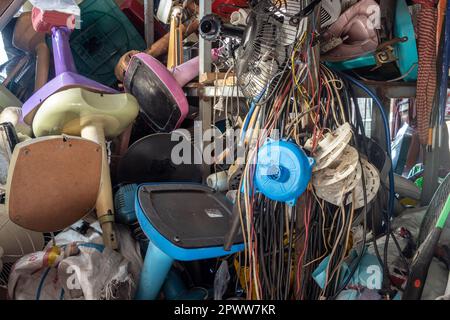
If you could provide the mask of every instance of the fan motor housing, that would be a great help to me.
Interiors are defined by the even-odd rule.
[[[262,146],[258,152],[258,156],[255,175],[255,185],[257,190],[272,200],[285,202],[289,205],[293,206],[298,198],[306,189],[312,174],[312,167],[314,164],[314,159],[308,157],[305,153],[299,146],[292,142],[286,141],[274,141],[270,140]]]

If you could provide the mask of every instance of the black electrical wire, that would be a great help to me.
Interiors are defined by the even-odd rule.
[[[346,279],[342,285],[335,293],[332,297],[332,300],[336,299],[339,294],[346,288],[352,278],[358,267],[361,261],[365,251],[367,231],[367,192],[365,183],[362,183],[364,205],[362,210],[363,218],[363,232],[361,250],[358,256],[357,260],[349,274]],[[367,155],[367,148],[365,145],[365,131],[364,126],[361,115],[359,109],[357,101],[352,88],[347,85],[348,90],[347,93],[349,96],[348,102],[353,101],[355,109],[357,125],[363,137],[363,145],[364,151]],[[356,136],[354,136],[354,140],[356,149],[361,151],[361,147]],[[365,181],[364,170],[361,170],[361,177],[362,181]],[[381,257],[377,255],[379,258],[382,265]],[[376,252],[378,251],[375,243]],[[362,165],[361,160],[359,165],[363,166]]]
[[[356,113],[357,125],[361,133],[363,143],[362,146],[364,150],[365,155],[368,156],[367,144],[366,143],[365,130],[363,122],[358,105],[358,103],[351,85],[348,85],[348,89],[352,98]],[[384,270],[388,270],[387,266],[386,255],[387,247],[385,241],[384,253],[385,251],[384,258],[384,263],[379,252],[378,247],[376,241],[374,243],[374,249],[376,253],[378,259]],[[371,214],[372,222],[372,229],[374,226],[374,211],[372,210]],[[383,216],[383,220],[386,222],[390,218]],[[357,138],[355,136],[355,142],[358,146]],[[382,205],[380,205],[380,211],[382,211]],[[362,148],[357,147],[358,150]],[[386,234],[386,241],[388,238]]]

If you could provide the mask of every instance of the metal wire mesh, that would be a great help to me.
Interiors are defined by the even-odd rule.
[[[242,46],[240,47],[236,64],[236,72],[240,89],[247,98],[253,98],[261,95],[270,96],[277,86],[283,72],[287,66],[290,56],[292,52],[294,43],[298,35],[299,25],[292,22],[292,17],[299,13],[307,3],[301,0],[262,0],[252,8]]]
[[[420,228],[418,240],[418,246],[423,243],[430,232],[435,225],[450,192],[450,174],[448,174],[435,193],[429,205],[425,214]]]
[[[14,264],[14,262],[4,262],[0,273],[0,287],[3,288],[7,288],[8,284],[8,280]],[[45,233],[44,234],[44,248],[52,239],[52,238],[51,234]],[[35,250],[40,250],[43,248],[38,248]],[[20,258],[19,255],[16,259],[18,260]]]
[[[9,275],[12,269],[13,263],[4,263],[2,269],[2,270],[0,273],[0,287],[5,288],[7,288],[8,281]]]

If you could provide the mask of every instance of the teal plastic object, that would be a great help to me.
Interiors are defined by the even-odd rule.
[[[114,197],[115,217],[118,222],[129,225],[135,223],[137,220],[135,209],[135,194],[138,188],[137,184],[126,184],[128,185],[121,186],[115,194]]]
[[[404,42],[399,42],[394,45],[395,56],[399,59],[396,62],[402,76],[403,75],[408,74],[402,79],[405,81],[416,81],[418,73],[418,55],[416,39],[414,28],[409,10],[405,0],[398,0],[396,3],[396,9],[393,36],[399,38],[407,37],[409,39]],[[363,56],[345,61],[335,62],[326,62],[326,64],[337,70],[341,71],[368,67],[376,65],[376,60],[373,53],[370,53]]]
[[[129,20],[116,4],[114,0],[85,0],[80,4],[81,14],[81,29],[73,31],[70,39],[70,43],[75,63],[79,73],[89,78],[108,86],[114,85],[117,81],[114,72],[114,68],[122,55],[131,50],[138,50],[142,51],[146,49],[146,43],[142,37]]]
[[[371,289],[381,290],[383,275],[383,270],[378,261],[377,257],[365,250],[361,259],[348,285],[361,286]],[[330,256],[326,256],[321,262],[317,268],[313,271],[312,276],[313,278],[320,288],[324,289],[327,279],[327,269],[329,262]],[[349,255],[352,260],[349,264],[345,262],[342,264],[340,272],[339,285],[346,281],[350,275],[350,271],[354,268],[357,261],[358,253],[353,248]]]
[[[363,56],[352,59],[339,62],[327,62],[325,63],[333,68],[333,69],[342,71],[362,68],[376,65],[376,61],[374,56],[371,52],[371,54],[367,54]]]
[[[409,73],[405,76],[404,81],[416,81],[418,74],[418,55],[416,39],[413,23],[405,0],[398,0],[396,3],[396,13],[394,25],[394,36],[399,38],[406,37],[409,39],[405,42],[400,42],[394,46],[395,53],[398,58],[397,64],[402,75]],[[435,36],[434,34],[429,36]]]
[[[270,199],[276,201],[285,202],[291,206],[295,205],[297,199],[306,189],[312,174],[312,167],[314,164],[314,159],[308,157],[302,149],[295,143],[283,140],[279,141],[268,140],[259,150],[257,160],[255,175],[255,183],[256,191],[260,192]]]

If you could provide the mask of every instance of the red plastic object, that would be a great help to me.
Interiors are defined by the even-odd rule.
[[[120,7],[121,11],[123,12],[132,23],[141,35],[141,36],[145,37],[145,18],[144,7],[139,1],[135,0],[125,0]],[[162,37],[166,32],[160,23],[154,18],[154,23],[155,41]]]
[[[68,14],[55,11],[43,11],[38,8],[33,7],[32,12],[32,24],[34,29],[38,32],[51,32],[52,27],[59,27],[64,26],[72,30],[75,28],[75,16]]]
[[[232,12],[239,10],[241,8],[247,8],[248,6],[248,1],[246,0],[215,0],[212,4],[212,12],[224,18],[229,19]]]

